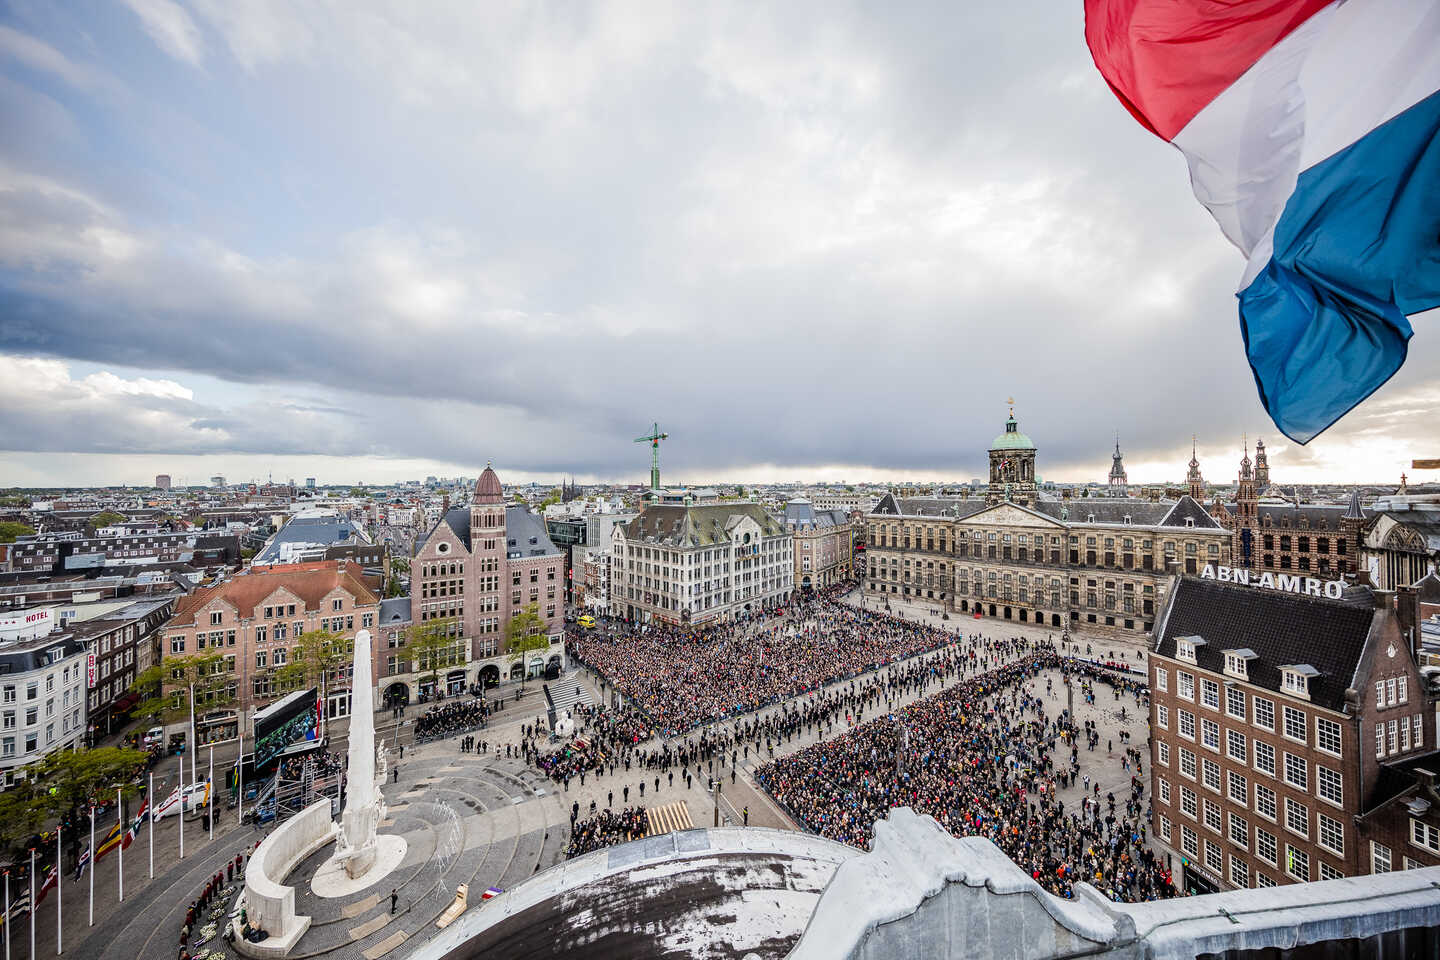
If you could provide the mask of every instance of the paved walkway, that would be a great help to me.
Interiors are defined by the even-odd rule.
[[[645,771],[646,796],[639,797],[640,770],[572,779],[568,792],[517,759],[523,726],[545,714],[540,684],[530,683],[518,705],[506,689],[507,705],[477,737],[490,745],[487,754],[460,754],[458,736],[415,747],[412,724],[424,707],[410,707],[402,720],[385,710],[377,714],[377,737],[404,747],[404,757],[395,762],[399,781],[384,786],[391,813],[382,831],[402,834],[409,844],[404,862],[387,879],[350,897],[325,900],[309,891],[308,876],[329,853],[328,847],[297,870],[297,912],[315,919],[295,956],[321,956],[337,960],[399,958],[435,933],[434,918],[448,905],[458,883],[469,883],[470,910],[477,909],[487,886],[507,889],[562,860],[569,837],[569,815],[576,802],[583,819],[591,807],[621,809],[629,786],[629,805],[682,805],[696,826],[716,822],[715,802],[702,779],[686,789],[683,776],[674,778]],[[102,862],[96,877],[96,927],[85,925],[85,881],[65,883],[66,955],[88,958],[173,956],[185,910],[203,882],[237,852],[253,849],[268,829],[237,825],[231,810],[210,845],[199,846],[201,833],[194,824],[186,824],[186,860],[178,861],[178,822],[169,818],[156,826],[156,879],[147,883],[146,835],[126,852],[126,903],[116,904],[115,855]],[[1143,747],[1146,719],[1127,697],[1128,719],[1122,723],[1108,688],[1100,687],[1096,706],[1076,702],[1077,719],[1097,721],[1103,739],[1097,751],[1080,750],[1081,768],[1101,784],[1101,794],[1127,791],[1130,773],[1121,769],[1120,729],[1130,730],[1136,747]],[[735,773],[721,766],[720,824],[739,824],[747,807],[750,825],[797,828],[753,783],[751,772],[760,759],[752,753]],[[892,613],[952,630],[960,637],[1058,639],[1054,631],[1005,621],[941,618],[913,605],[892,604]],[[55,957],[54,894],[37,916],[37,957]],[[581,669],[552,684],[552,691],[576,684],[597,703],[606,700],[594,675]],[[1139,645],[1092,639],[1093,656],[1124,652],[1128,663],[1138,661]],[[22,922],[13,933],[12,958],[28,957],[28,926]],[[1032,682],[1032,691],[1063,707],[1065,690],[1057,681],[1047,696],[1042,681]],[[800,735],[776,748],[776,757],[800,750],[818,738]],[[401,892],[396,916],[388,913],[391,887]],[[1077,785],[1060,794],[1069,803],[1078,801],[1082,788]],[[889,710],[918,698],[910,692],[892,701]],[[775,714],[783,705],[773,705],[747,719]],[[343,732],[332,730],[335,749],[343,750]],[[219,939],[207,945],[228,955]],[[846,599],[860,605],[859,592]],[[838,721],[830,737],[843,732]],[[515,756],[503,757],[506,743]],[[925,696],[944,688],[931,685]]]

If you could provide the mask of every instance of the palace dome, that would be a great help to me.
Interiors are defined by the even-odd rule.
[[[1036,445],[1028,436],[1018,431],[1018,424],[1012,413],[1005,425],[1005,432],[997,436],[992,443],[990,450],[1036,450]]]

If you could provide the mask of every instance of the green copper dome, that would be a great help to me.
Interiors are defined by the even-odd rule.
[[[993,442],[990,449],[995,450],[1036,450],[1035,443],[1026,435],[1018,431],[1018,424],[1012,413],[1005,425],[1005,432],[997,436]]]

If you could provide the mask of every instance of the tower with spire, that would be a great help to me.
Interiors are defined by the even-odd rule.
[[[1205,486],[1201,472],[1196,451],[1196,439],[1192,434],[1192,457],[1188,465],[1187,479],[1188,493],[1197,503],[1203,503],[1203,498]]]
[[[1033,504],[1037,496],[1035,467],[1037,451],[1034,442],[1018,429],[1012,399],[1008,400],[1010,412],[1003,432],[994,438],[989,453],[990,472],[987,502],[994,503],[1010,501],[1026,505]]]
[[[1126,472],[1124,468],[1119,442],[1119,436],[1117,431],[1114,452],[1112,458],[1112,465],[1109,476],[1109,486],[1113,489],[1118,488],[1122,491],[1128,485]]]
[[[1256,568],[1258,561],[1254,547],[1255,530],[1258,524],[1258,494],[1248,447],[1248,438],[1242,437],[1242,456],[1237,484],[1235,526],[1234,533],[1236,538],[1232,546],[1232,557],[1237,558],[1243,567]]]
[[[470,545],[472,557],[478,560],[497,560],[505,557],[505,541],[506,513],[502,485],[489,460],[487,466],[477,480],[470,508]]]
[[[1262,493],[1270,487],[1270,476],[1265,447],[1263,439],[1257,438],[1255,453],[1254,471],[1257,488]]]

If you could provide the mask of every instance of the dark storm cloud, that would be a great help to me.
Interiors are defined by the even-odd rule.
[[[48,55],[1,65],[32,136],[0,138],[0,352],[158,370],[182,384],[196,373],[255,388],[257,400],[176,413],[178,425],[147,433],[77,417],[59,435],[16,425],[12,441],[111,451],[116,432],[157,451],[296,452],[506,462],[518,470],[628,476],[643,469],[644,451],[631,441],[654,419],[669,431],[666,470],[693,473],[758,465],[864,464],[881,471],[978,473],[1009,396],[1049,465],[1103,463],[1117,429],[1131,458],[1266,427],[1241,350],[1232,291],[1242,263],[1188,193],[1183,162],[1125,115],[1087,59],[1076,7],[1035,1],[1010,6],[787,4],[782,7],[583,5],[548,11],[523,4],[452,10],[248,8],[197,2],[156,22],[143,6],[100,19],[114,41],[100,51],[76,45],[64,11],[32,9],[16,29],[124,88],[105,117]],[[1427,389],[1440,366],[1419,350],[1388,394]],[[1394,411],[1379,410],[1363,430],[1393,427]]]

